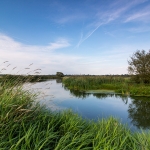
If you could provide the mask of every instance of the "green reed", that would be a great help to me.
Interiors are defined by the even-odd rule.
[[[35,102],[37,94],[30,92],[32,90],[23,90],[22,84],[18,84],[18,79],[16,79],[14,86],[8,82],[1,84],[0,103],[0,149],[3,150],[42,150],[74,150],[72,149],[79,150],[81,149],[90,150],[104,149],[109,150],[116,149],[121,150],[125,149],[130,150],[140,150],[142,149],[147,150],[150,146],[150,132],[144,133],[132,133],[129,128],[122,124],[116,119],[112,117],[105,119],[101,119],[96,122],[88,120],[85,120],[78,115],[69,110],[61,112],[52,112],[49,110],[47,110],[42,106]]]
[[[70,88],[79,89],[85,90],[94,89],[98,89],[102,87],[104,85],[111,85],[109,84],[113,85],[113,88],[117,87],[121,85],[125,82],[125,79],[118,77],[104,77],[106,76],[102,77],[104,76],[100,77],[87,77],[82,76],[80,77],[67,77],[63,79],[65,80],[63,80],[66,86],[69,86]]]
[[[63,78],[63,82],[65,86],[66,87],[73,90],[85,91],[88,90],[113,90],[117,93],[120,93],[126,95],[146,96],[150,96],[150,85],[138,84],[132,82],[130,78],[119,77],[111,76],[88,76],[90,77],[84,76],[80,76],[82,77],[65,77]]]

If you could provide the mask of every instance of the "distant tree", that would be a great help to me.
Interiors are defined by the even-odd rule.
[[[61,72],[56,72],[56,76],[63,77],[65,75]]]
[[[146,83],[150,83],[150,49],[146,54],[146,51],[145,50],[139,51],[141,50],[137,50],[130,58],[130,60],[128,62],[129,66],[128,67],[128,71],[130,75],[134,75],[132,77],[135,81],[139,83],[140,82]]]

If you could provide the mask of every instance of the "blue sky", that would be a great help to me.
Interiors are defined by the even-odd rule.
[[[38,68],[42,69],[41,74],[54,74],[58,71],[68,74],[126,74],[128,65],[127,61],[132,54],[137,50],[141,50],[143,49],[147,51],[150,49],[150,0],[73,0],[13,0],[0,0],[0,67],[2,73],[26,73],[30,70],[25,70],[29,65],[33,63],[30,67],[31,73],[34,69]],[[2,63],[5,61],[9,61],[10,62]],[[16,65],[16,69],[12,70]]]

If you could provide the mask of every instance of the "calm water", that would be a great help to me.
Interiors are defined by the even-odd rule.
[[[90,119],[96,120],[99,118],[106,118],[112,116],[113,116],[119,119],[123,123],[128,124],[132,131],[137,130],[141,128],[145,130],[150,129],[150,98],[142,97],[122,97],[121,95],[109,94],[86,94],[68,90],[64,87],[63,86],[60,80],[48,80],[50,81],[35,83],[37,84],[32,85],[33,88],[41,92],[41,93],[38,98],[38,101],[42,104],[46,105],[47,108],[52,110],[55,111],[60,111],[66,109],[71,109],[75,112],[79,113],[82,117]]]

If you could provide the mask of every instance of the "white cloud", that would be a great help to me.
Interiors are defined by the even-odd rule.
[[[26,45],[18,42],[14,40],[8,36],[3,34],[0,34],[0,54],[1,52],[0,59],[0,64],[2,64],[2,66],[0,66],[0,68],[5,66],[7,70],[2,72],[5,73],[10,73],[10,72],[14,66],[17,66],[18,69],[27,67],[28,65],[32,63],[34,64],[32,68],[32,66],[30,67],[33,69],[41,67],[41,69],[45,69],[43,71],[43,73],[51,74],[57,72],[55,71],[63,70],[68,63],[71,64],[79,59],[80,59],[80,57],[71,55],[64,55],[62,51],[62,53],[55,52],[55,50],[71,46],[67,39],[59,39],[58,41],[50,43],[50,44],[46,46]],[[5,60],[10,61],[8,62],[12,64],[7,68],[8,63],[3,64],[2,62],[7,61]],[[12,72],[16,73],[16,69]]]
[[[35,50],[36,52],[41,51],[50,51],[63,48],[71,46],[70,45],[70,44],[67,39],[59,38],[61,39],[59,39],[55,42],[49,43],[49,45],[45,46],[28,45],[25,45],[16,41],[8,36],[4,35],[5,34],[0,34],[0,49],[3,50],[7,50],[12,51],[10,50],[21,51],[29,51],[31,52]]]
[[[71,46],[70,45],[68,41],[69,40],[64,39],[60,38],[62,39],[60,39],[57,41],[49,44],[49,46],[47,46],[47,49],[50,50],[54,50],[63,48]]]

